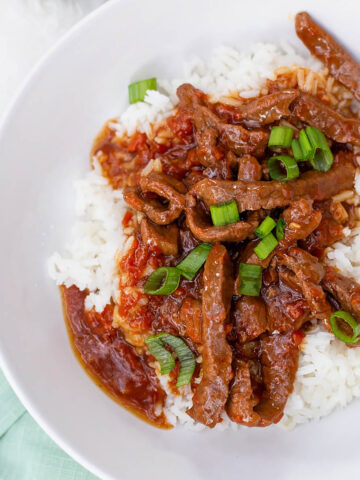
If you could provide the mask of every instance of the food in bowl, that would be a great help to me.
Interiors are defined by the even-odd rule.
[[[300,56],[292,47],[257,44],[243,51],[221,46],[208,64],[197,59],[188,69],[184,79],[158,82],[153,78],[129,85],[130,107],[119,118],[108,121],[96,139],[91,152],[92,171],[76,184],[78,220],[64,255],[56,253],[49,260],[50,273],[60,286],[69,333],[78,358],[93,378],[118,402],[155,426],[166,428],[180,423],[195,429],[242,425],[264,427],[276,423],[288,428],[314,418],[319,418],[358,395],[360,353],[357,347],[360,341],[360,299],[358,246],[360,221],[359,132],[360,68],[338,43],[304,11],[296,16],[296,33],[316,58]]]

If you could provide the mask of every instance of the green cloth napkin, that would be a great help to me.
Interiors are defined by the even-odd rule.
[[[0,480],[93,480],[97,478],[80,466],[58,447],[41,429],[24,408],[12,390],[0,369]]]

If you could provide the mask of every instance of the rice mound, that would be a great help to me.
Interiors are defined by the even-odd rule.
[[[48,261],[49,275],[60,285],[70,286],[74,284],[80,288],[89,290],[85,305],[87,309],[93,308],[100,313],[111,300],[116,301],[119,294],[115,257],[124,249],[127,233],[122,231],[121,222],[126,209],[121,192],[113,189],[102,175],[94,158],[95,168],[82,179],[75,182],[77,220],[63,254],[55,252]],[[117,119],[109,124],[120,137],[126,134],[130,135],[137,130],[151,135],[152,125],[160,122],[172,113],[177,102],[176,89],[181,83],[188,82],[208,93],[213,101],[235,93],[248,98],[259,95],[266,80],[273,80],[282,68],[293,68],[297,65],[319,73],[322,67],[318,61],[309,55],[301,56],[289,45],[256,44],[245,50],[222,46],[215,50],[209,62],[196,58],[185,65],[183,79],[159,80],[159,91],[148,91],[144,101],[131,106]],[[343,407],[355,398],[360,396],[360,349],[350,349],[318,325],[307,335],[301,346],[299,365],[293,392],[288,400],[283,417],[278,425],[286,429],[291,429],[298,424],[323,417],[339,407]],[[345,240],[337,243],[327,250],[328,262],[336,266],[343,272],[360,282],[360,227],[351,231],[347,228]],[[178,396],[168,390],[168,377],[160,375],[158,368],[156,368],[161,385],[168,394],[165,409],[169,422],[174,425],[180,424],[196,431],[206,428],[188,416],[185,411],[192,406],[192,393],[189,387],[182,387]],[[360,176],[356,175],[355,192],[348,193],[348,197],[357,206],[360,202]],[[214,428],[218,430],[239,428],[224,415],[223,421]],[[305,90],[311,91],[314,83],[311,76],[300,79]]]

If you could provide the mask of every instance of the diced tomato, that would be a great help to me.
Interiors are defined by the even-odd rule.
[[[128,144],[127,148],[128,152],[132,153],[136,152],[141,149],[143,149],[145,145],[146,147],[146,142],[147,138],[145,133],[135,132],[131,138]]]

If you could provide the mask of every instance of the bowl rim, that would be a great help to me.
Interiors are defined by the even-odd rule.
[[[44,53],[27,74],[21,83],[16,92],[10,100],[0,118],[0,140],[3,131],[10,117],[12,112],[21,101],[29,86],[39,73],[53,56],[62,46],[71,41],[75,35],[85,28],[99,16],[104,14],[113,8],[115,4],[129,4],[132,0],[109,0],[104,3],[86,15],[71,27]],[[11,367],[6,360],[1,348],[0,349],[0,367],[6,379],[20,401],[31,416],[46,434],[67,454],[74,460],[91,473],[102,479],[113,479],[84,456],[65,439],[63,439],[49,423],[45,419],[39,408],[29,399],[20,382],[13,373]]]

